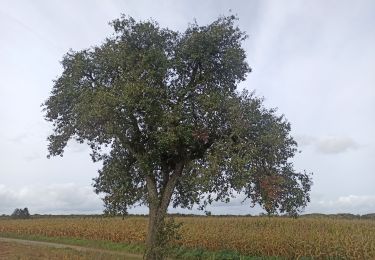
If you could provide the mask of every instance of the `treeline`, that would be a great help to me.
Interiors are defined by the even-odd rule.
[[[30,218],[34,219],[45,218],[94,218],[113,217],[102,214],[64,214],[66,215],[58,214],[36,214],[30,215],[27,208],[23,209],[17,209],[10,215],[4,214],[0,215],[0,219],[25,219]],[[375,220],[375,213],[364,214],[364,215],[346,213],[332,214],[313,213],[311,214],[305,214],[298,216],[301,218],[328,218],[351,219],[371,219]],[[246,215],[208,215],[211,217],[225,218],[226,217],[271,217],[266,214],[253,215],[250,214]],[[167,214],[171,217],[202,217],[205,215],[189,214],[185,214],[175,213],[173,214]],[[148,215],[142,214],[130,214],[126,216],[126,218],[137,217],[148,217]],[[286,215],[284,216],[271,216],[272,218],[276,217],[277,218],[279,217],[283,218],[285,217],[290,217]]]
[[[305,214],[300,216],[300,217],[319,218],[331,218],[350,219],[374,219],[375,221],[375,213],[371,213],[362,215],[356,214],[345,213],[333,214],[328,214],[315,213],[311,214]]]

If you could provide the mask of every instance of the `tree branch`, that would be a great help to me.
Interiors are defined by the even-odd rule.
[[[164,189],[164,190],[163,194],[160,194],[161,198],[161,202],[160,209],[162,212],[166,212],[167,209],[171,199],[174,189],[176,185],[177,181],[182,174],[182,173],[184,166],[184,162],[182,161],[183,162],[178,162],[175,166],[173,173],[170,177]]]
[[[180,101],[178,103],[186,100],[191,96],[191,92],[189,93],[191,90],[193,86],[196,82],[196,81],[198,70],[200,66],[200,62],[196,62],[194,65],[190,79],[189,83],[186,86],[185,91],[186,92],[182,93],[182,97]]]

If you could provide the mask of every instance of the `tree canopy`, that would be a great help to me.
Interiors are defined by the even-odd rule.
[[[20,208],[16,208],[11,215],[12,218],[22,219],[26,219],[30,218],[30,214],[28,208],[23,208],[25,209]]]
[[[63,72],[54,83],[51,95],[44,104],[47,120],[53,122],[54,132],[49,138],[49,156],[62,155],[65,147],[70,139],[89,144],[92,150],[92,160],[104,163],[94,184],[96,192],[105,194],[104,203],[108,213],[126,213],[129,206],[146,205],[150,207],[150,216],[165,213],[170,203],[175,207],[191,208],[194,204],[202,208],[214,201],[228,201],[238,193],[244,194],[252,203],[259,204],[269,213],[284,212],[295,214],[308,203],[311,183],[310,175],[305,172],[296,172],[290,159],[297,153],[297,145],[290,134],[290,125],[284,117],[277,115],[276,110],[264,108],[262,99],[247,91],[238,91],[237,86],[251,70],[246,61],[246,55],[242,43],[248,36],[236,26],[236,16],[223,16],[205,27],[194,23],[190,24],[184,33],[163,28],[155,21],[135,21],[132,17],[123,16],[111,23],[115,32],[99,46],[79,51],[69,51],[62,60]]]

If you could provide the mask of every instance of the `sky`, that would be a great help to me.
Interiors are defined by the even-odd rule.
[[[0,214],[10,214],[15,208],[28,207],[31,214],[82,214],[101,213],[103,209],[101,200],[93,191],[92,184],[100,165],[91,161],[87,146],[70,142],[63,156],[47,159],[47,136],[52,133],[52,125],[44,120],[41,104],[48,98],[55,79],[61,75],[62,69],[60,62],[69,49],[78,50],[98,45],[114,32],[107,23],[125,13],[139,20],[155,19],[163,27],[183,31],[194,20],[203,25],[211,23],[220,15],[237,14],[239,18],[238,26],[250,36],[243,45],[247,55],[247,60],[253,71],[239,87],[248,89],[265,98],[265,105],[270,108],[277,107],[279,114],[284,114],[292,126],[292,134],[298,143],[300,151],[293,160],[296,170],[313,172],[313,185],[311,193],[311,203],[306,207],[305,212],[366,214],[375,211],[375,171],[373,165],[375,154],[375,1],[333,1],[329,0],[313,1],[240,1],[209,1],[185,0],[137,1],[41,0],[1,0],[0,8]],[[228,204],[216,203],[208,209],[214,214],[259,214],[260,208],[250,208],[250,203],[241,203],[241,195]],[[171,212],[200,213],[196,210],[170,209]],[[132,209],[130,213],[147,213],[147,208]]]

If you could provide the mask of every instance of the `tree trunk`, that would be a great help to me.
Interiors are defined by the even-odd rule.
[[[167,213],[167,209],[169,205],[174,189],[179,178],[181,175],[185,163],[181,162],[177,163],[173,172],[165,186],[162,190],[161,194],[157,193],[155,179],[150,176],[147,177],[147,184],[149,199],[149,219],[148,232],[146,242],[146,252],[144,258],[148,260],[160,260],[164,258],[165,251],[165,247],[168,240],[165,236],[166,235],[164,231],[165,227],[165,217]]]
[[[162,212],[158,208],[150,206],[149,213],[149,221],[147,238],[146,243],[147,249],[145,255],[145,259],[150,260],[159,260],[163,259],[165,244],[163,237],[164,225],[164,221],[166,212]]]

